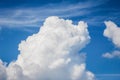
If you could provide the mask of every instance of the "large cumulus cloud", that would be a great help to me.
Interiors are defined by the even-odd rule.
[[[85,54],[78,54],[81,49],[88,43],[90,39],[89,34],[87,28],[87,23],[86,23],[82,21],[79,22],[78,25],[73,25],[71,20],[66,20],[58,18],[59,17],[51,16],[53,17],[48,17],[45,21],[43,25],[38,33],[28,37],[27,39],[22,41],[19,45],[19,49],[20,53],[16,61],[12,62],[8,65],[8,67],[3,66],[1,62],[0,65],[0,70],[2,70],[2,72],[0,72],[0,76],[4,74],[6,74],[7,80],[94,80],[94,74],[89,71],[86,70],[85,61]],[[4,80],[4,76],[3,78],[0,80]]]

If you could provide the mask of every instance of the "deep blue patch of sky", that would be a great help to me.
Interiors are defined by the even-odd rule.
[[[119,26],[120,26],[120,0],[99,0],[97,1],[103,3],[103,4],[93,7],[82,9],[84,11],[89,11],[89,13],[82,16],[81,15],[73,16],[65,16],[62,18],[68,19],[72,19],[74,24],[78,24],[76,23],[80,20],[83,20],[87,22],[89,27],[88,28],[91,37],[91,41],[90,42],[81,52],[86,52],[87,54],[87,60],[86,58],[87,65],[87,69],[94,72],[96,74],[120,74],[120,59],[106,59],[101,56],[102,54],[106,52],[110,52],[116,49],[112,42],[103,36],[103,32],[105,28],[104,21],[109,20],[113,21],[114,22]],[[0,59],[2,59],[4,61],[9,63],[10,62],[16,59],[18,54],[19,54],[18,48],[18,44],[22,41],[20,40],[24,40],[29,36],[39,31],[39,26],[43,25],[42,24],[37,27],[27,27],[27,28],[23,26],[18,28],[9,27],[6,24],[5,26],[1,25],[0,26],[1,27],[0,32]],[[0,16],[4,16],[2,18],[6,15],[9,16],[9,14],[8,12],[13,9],[22,9],[27,8],[25,9],[32,8],[36,8],[41,7],[45,5],[52,5],[56,4],[56,7],[58,7],[57,4],[64,4],[63,7],[63,9],[65,5],[76,4],[82,2],[87,2],[92,1],[94,6],[94,1],[96,0],[0,0]],[[107,79],[100,79],[103,80],[108,80],[108,76]],[[81,11],[81,9],[77,11],[77,12]],[[52,15],[57,15],[53,13]],[[72,14],[75,14],[73,11]],[[49,15],[45,16],[48,17]],[[65,13],[61,14],[64,15],[64,14]],[[118,80],[118,79],[119,78],[115,79]],[[105,1],[107,2],[104,2]]]

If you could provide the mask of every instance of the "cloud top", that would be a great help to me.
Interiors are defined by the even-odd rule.
[[[2,74],[7,74],[7,80],[94,80],[94,74],[89,71],[86,70],[85,63],[85,54],[80,54],[79,51],[89,42],[90,38],[89,33],[87,29],[87,23],[86,23],[82,21],[79,22],[78,25],[73,25],[71,20],[67,20],[61,19],[55,16],[51,16],[53,17],[48,17],[45,21],[43,25],[38,33],[28,37],[27,39],[22,41],[19,45],[19,49],[20,53],[17,60],[9,64],[8,67],[3,68],[5,67],[2,65],[0,67],[1,68],[6,71],[0,72]]]

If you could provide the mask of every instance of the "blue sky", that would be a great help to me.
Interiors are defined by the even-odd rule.
[[[16,60],[17,56],[19,53],[18,48],[18,44],[22,41],[20,40],[24,40],[29,36],[39,31],[39,27],[43,24],[43,22],[47,17],[52,16],[58,16],[65,19],[72,19],[74,24],[77,24],[78,21],[82,20],[88,23],[88,29],[91,37],[91,41],[90,42],[81,52],[85,52],[87,56],[86,61],[87,69],[91,71],[97,76],[98,80],[119,80],[120,78],[120,59],[118,58],[111,59],[103,58],[102,55],[103,53],[110,52],[111,52],[117,49],[116,48],[112,41],[108,40],[108,38],[104,37],[103,34],[105,27],[104,21],[106,21],[110,20],[114,22],[119,26],[120,26],[120,1],[118,0],[0,0],[0,59],[8,63],[14,60]]]

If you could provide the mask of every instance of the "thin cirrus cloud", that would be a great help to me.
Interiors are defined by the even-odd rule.
[[[0,12],[0,26],[3,27],[1,26],[10,27],[39,27],[37,26],[41,25],[45,18],[47,18],[49,16],[54,16],[54,15],[65,18],[78,16],[82,16],[91,14],[95,10],[91,11],[93,10],[90,11],[89,9],[96,7],[103,4],[109,0],[102,1],[100,0],[96,1],[88,1],[82,2],[71,4],[70,3],[66,4],[59,3],[46,5],[42,6],[27,8],[23,8],[25,7],[11,9],[11,7],[8,11],[8,9],[1,9],[2,12]]]
[[[71,20],[67,20],[61,19],[55,16],[51,16],[53,17],[48,17],[43,24],[39,32],[30,36],[19,44],[19,49],[20,53],[16,61],[12,62],[7,66],[6,67],[2,61],[0,63],[0,80],[94,80],[95,76],[93,73],[87,70],[86,71],[85,54],[78,54],[80,50],[84,47],[89,43],[90,39],[89,33],[87,29],[87,23],[86,23],[82,21],[79,22],[78,25],[73,25]]]
[[[120,29],[115,23],[111,21],[107,21],[106,23],[105,21],[106,29],[104,31],[103,35],[112,41],[116,48],[117,47],[119,49],[120,49]],[[103,54],[102,56],[106,58],[112,59],[113,58],[120,58],[120,50],[114,50],[116,51],[114,51],[111,53],[108,52]]]

